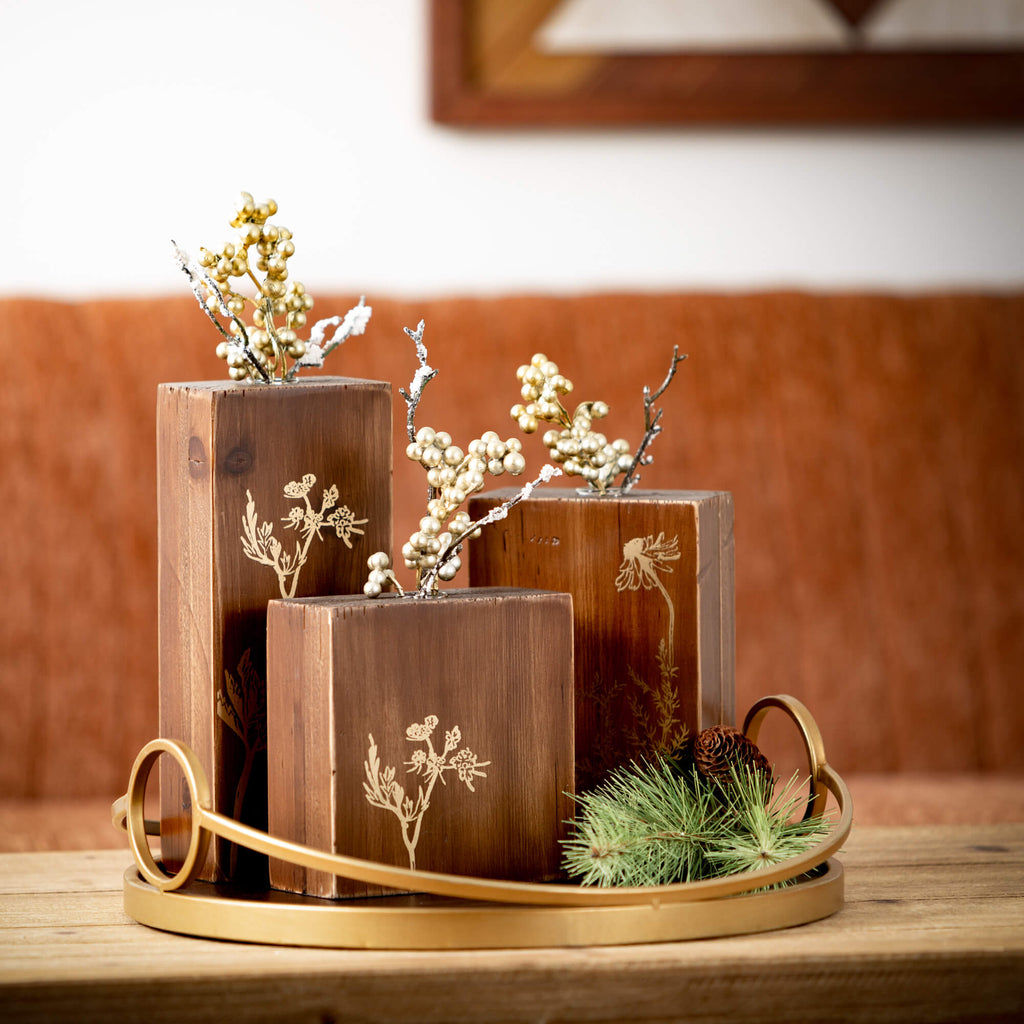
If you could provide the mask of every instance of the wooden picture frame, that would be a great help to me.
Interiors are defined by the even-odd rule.
[[[1024,49],[793,52],[751,53],[547,54],[534,47],[534,34],[560,0],[431,0],[432,116],[435,121],[454,126],[483,128],[658,125],[703,126],[785,125],[877,126],[1010,124],[1024,122]]]

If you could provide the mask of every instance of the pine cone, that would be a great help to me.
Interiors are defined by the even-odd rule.
[[[693,743],[693,761],[700,774],[706,778],[726,784],[731,781],[730,765],[734,765],[742,773],[746,767],[770,777],[772,773],[770,764],[759,748],[740,731],[727,726],[714,726],[700,732]]]

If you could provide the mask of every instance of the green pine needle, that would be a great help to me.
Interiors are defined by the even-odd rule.
[[[743,872],[764,870],[810,849],[829,829],[822,819],[790,821],[807,798],[798,792],[796,776],[776,795],[770,778],[756,771],[732,769],[731,783],[724,786],[701,777],[695,770],[682,776],[670,760],[661,757],[652,764],[644,760],[616,770],[597,789],[577,796],[578,811],[573,835],[564,841],[563,869],[583,885],[620,886],[644,886],[695,881]]]

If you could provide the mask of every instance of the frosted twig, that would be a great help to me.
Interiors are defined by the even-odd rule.
[[[422,338],[425,326],[425,321],[421,319],[415,332],[408,328],[404,328],[405,333],[412,339],[415,345],[419,366],[410,384],[408,391],[404,388],[399,388],[399,392],[407,404],[407,432],[410,442],[414,442],[416,434],[415,427],[415,417],[417,408],[426,384],[435,377],[438,371],[430,367],[427,361],[427,350]]]
[[[228,307],[218,286],[200,265],[191,259],[172,238],[172,245],[176,264],[185,274],[189,281],[191,289],[203,311],[228,343],[237,347],[260,375],[265,383],[269,383],[269,376],[250,347],[244,323]],[[208,305],[211,296],[216,302],[220,313],[237,324],[240,331],[240,337],[233,337],[223,326]],[[200,287],[200,280],[209,293],[205,296]]]
[[[553,478],[562,474],[560,469],[550,464],[546,464],[535,479],[524,484],[518,492],[500,505],[496,506],[477,521],[469,523],[458,535],[454,536],[448,547],[439,558],[437,564],[423,574],[417,596],[432,596],[440,569],[461,550],[463,542],[481,528],[506,518],[510,509],[530,497],[538,485],[549,482]]]
[[[365,296],[361,296],[357,305],[348,310],[344,317],[336,316],[319,320],[312,328],[304,355],[294,363],[285,376],[285,380],[294,380],[301,367],[320,367],[327,356],[350,337],[363,334],[372,314],[372,307],[365,305]],[[333,326],[337,328],[330,341],[326,342],[327,329]]]
[[[192,291],[201,308],[221,335],[231,344],[237,344],[237,340],[228,333],[208,305],[208,299],[200,287],[200,280],[209,287],[213,287],[212,294],[218,299],[219,312],[229,317],[233,316],[224,303],[223,297],[214,284],[209,280],[208,276],[201,267],[192,260],[187,253],[178,246],[176,242],[172,239],[175,262],[179,269],[183,271],[188,279]]]
[[[638,471],[640,467],[648,465],[653,461],[653,457],[644,453],[663,428],[659,425],[664,409],[658,409],[651,415],[654,404],[668,387],[675,375],[679,363],[686,359],[687,355],[679,355],[678,346],[675,346],[670,366],[662,383],[652,394],[649,387],[645,385],[643,389],[643,398],[645,429],[645,435],[638,448],[628,471],[623,479],[621,487],[624,492],[630,490],[640,479]]]

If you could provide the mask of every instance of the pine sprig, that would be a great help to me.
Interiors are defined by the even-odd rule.
[[[764,869],[809,850],[829,828],[820,817],[805,821],[790,820],[804,799],[797,791],[797,776],[775,796],[771,778],[761,772],[733,767],[730,786],[707,780],[694,770],[682,775],[668,758],[661,757],[653,763],[642,761],[618,769],[597,789],[577,796],[578,809],[573,835],[564,841],[563,869],[583,885],[620,886],[645,886],[695,881]]]
[[[737,828],[733,834],[720,836],[707,853],[708,860],[725,874],[766,870],[804,853],[827,833],[830,824],[820,817],[803,820],[802,812],[806,804],[805,784],[795,774],[781,790],[773,792],[771,781],[760,773],[744,768],[745,784],[734,785],[727,791],[725,817],[735,820]],[[741,773],[733,767],[733,779],[738,779]]]

